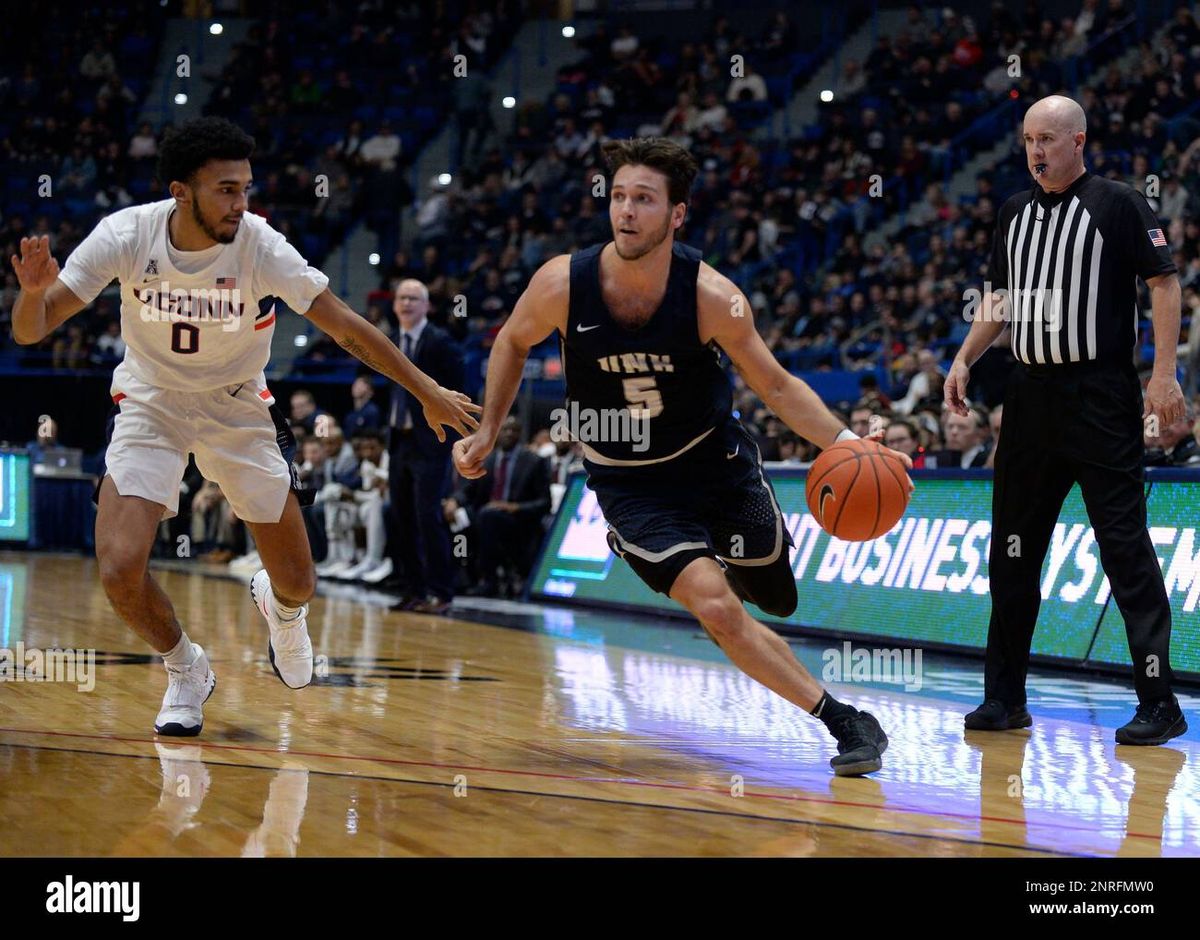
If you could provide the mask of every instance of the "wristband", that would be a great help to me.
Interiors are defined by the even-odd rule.
[[[860,440],[861,438],[851,430],[848,428],[843,428],[835,438],[833,443],[835,444],[850,440]]]

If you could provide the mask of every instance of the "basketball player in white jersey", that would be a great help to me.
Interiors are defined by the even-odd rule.
[[[252,596],[269,627],[268,653],[277,676],[292,689],[311,682],[314,658],[305,619],[316,577],[287,451],[295,441],[264,380],[276,314],[268,298],[279,297],[363,362],[412,391],[422,404],[427,422],[444,441],[444,425],[464,435],[477,426],[476,407],[465,394],[441,387],[418,369],[380,332],[329,291],[327,276],[309,265],[278,231],[246,209],[254,139],[223,118],[200,118],[168,132],[160,151],[159,178],[169,184],[170,199],[118,211],[102,220],[59,270],[45,237],[23,239],[12,260],[21,288],[12,316],[13,336],[19,344],[35,344],[89,304],[116,277],[121,286],[121,331],[128,350],[113,375],[114,420],[97,500],[96,549],[102,583],[115,611],[164,658],[169,683],[154,729],[161,735],[192,736],[203,728],[202,706],[216,685],[205,651],[185,634],[166,595],[149,574],[148,561],[160,520],[176,515],[180,482],[191,451],[203,476],[218,483],[237,516],[249,525],[265,567],[251,581]]]

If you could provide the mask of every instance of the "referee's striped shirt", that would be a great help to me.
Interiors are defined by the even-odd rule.
[[[1062,193],[1047,193],[1038,185],[1008,199],[999,213],[987,280],[991,291],[1007,290],[1012,349],[1017,359],[1026,364],[1056,364],[1085,361],[1130,362],[1136,340],[1138,319],[1136,280],[1176,272],[1162,227],[1144,197],[1131,186],[1085,172]]]

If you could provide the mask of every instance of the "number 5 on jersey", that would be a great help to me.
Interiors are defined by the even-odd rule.
[[[653,376],[628,378],[623,380],[624,392],[631,416],[636,419],[647,419],[655,417],[663,412],[663,401],[661,393],[656,386],[656,381]]]

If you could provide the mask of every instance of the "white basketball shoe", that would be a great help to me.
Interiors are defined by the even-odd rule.
[[[168,676],[168,687],[155,723],[155,732],[161,735],[182,737],[199,735],[203,725],[202,707],[214,690],[216,681],[204,651],[198,644],[192,643],[193,662],[187,666],[174,666],[164,663]]]
[[[311,682],[314,666],[313,651],[306,625],[307,605],[302,606],[298,617],[286,623],[280,622],[275,612],[275,605],[269,577],[263,568],[255,573],[250,584],[252,598],[267,622],[270,630],[269,647],[270,662],[276,674],[284,684],[293,689],[303,688]]]

